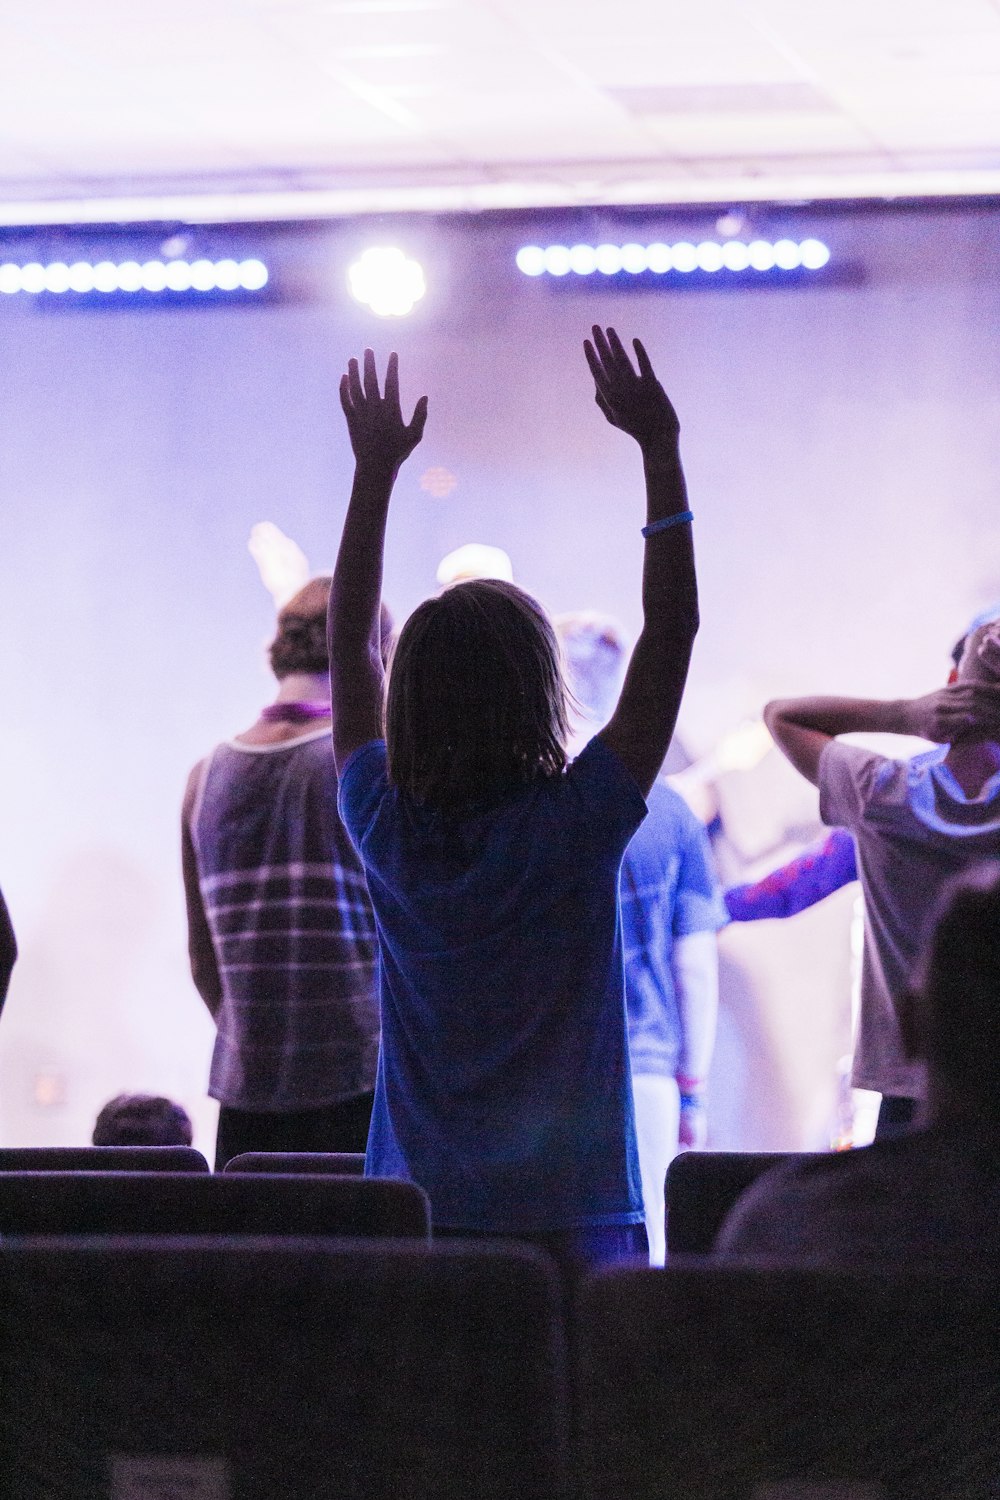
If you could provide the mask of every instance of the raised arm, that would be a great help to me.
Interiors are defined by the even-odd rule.
[[[686,488],[679,453],[679,422],[640,341],[634,340],[638,374],[614,329],[595,328],[584,349],[596,386],[596,402],[609,422],[635,438],[642,454],[646,484],[647,520],[642,589],[643,624],[614,714],[600,736],[630,770],[643,796],[647,796],[658,774],[674,730],[698,623],[697,591]]]
[[[363,379],[356,359],[351,359],[340,385],[340,397],[356,462],[354,481],[333,578],[328,615],[328,636],[333,724],[333,748],[338,774],[354,750],[382,734],[382,701],[384,673],[380,647],[380,609],[385,528],[391,494],[400,466],[421,440],[427,413],[427,397],[420,397],[409,424],[403,422],[400,405],[397,354],[389,354],[384,393],[380,394],[373,351],[365,350]]]
[[[851,733],[885,733],[914,736],[945,745],[965,739],[1000,735],[1000,691],[994,686],[971,682],[960,682],[915,699],[873,700],[833,697],[816,697],[771,701],[764,710],[765,723],[774,740],[793,766],[814,785],[818,785],[820,759],[826,746],[839,735]]]

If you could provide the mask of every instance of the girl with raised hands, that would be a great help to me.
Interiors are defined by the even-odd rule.
[[[339,391],[357,466],[330,597],[329,628],[334,741],[342,817],[365,866],[378,929],[382,1040],[366,1171],[417,1181],[428,1192],[436,1232],[531,1239],[573,1270],[646,1254],[629,1069],[618,904],[621,855],[640,821],[674,726],[698,621],[694,563],[676,417],[641,344],[635,341],[636,366],[614,331],[596,328],[584,347],[601,412],[639,444],[646,478],[647,520],[642,592],[644,622],[613,719],[567,766],[567,710],[557,641],[543,609],[518,587],[496,579],[461,583],[417,607],[400,632],[385,691],[378,626],[385,527],[394,478],[423,435],[428,399],[421,397],[408,423],[401,412],[397,357],[390,355],[381,391],[373,352],[350,362]]]

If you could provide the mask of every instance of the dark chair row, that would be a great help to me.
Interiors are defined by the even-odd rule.
[[[0,1235],[53,1235],[137,1234],[401,1237],[428,1238],[430,1227],[429,1202],[421,1189],[410,1182],[331,1175],[230,1174],[141,1172],[0,1172]]]
[[[221,1500],[580,1500],[834,1500],[993,1500],[1000,1475],[1000,1304],[996,1289],[920,1275],[857,1276],[706,1265],[613,1272],[584,1285],[569,1341],[553,1269],[537,1252],[506,1247],[341,1241],[17,1239],[0,1244],[0,1489],[17,1500],[131,1500],[172,1495]],[[567,1347],[573,1347],[575,1406],[568,1400]]]
[[[0,1172],[31,1171],[154,1171],[207,1173],[210,1169],[206,1158],[192,1147],[138,1147],[90,1146],[83,1147],[0,1147]],[[338,1175],[364,1175],[364,1155],[349,1153],[245,1153],[230,1160],[223,1170],[230,1172],[332,1173]]]

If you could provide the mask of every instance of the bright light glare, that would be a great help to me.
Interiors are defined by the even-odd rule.
[[[764,271],[772,269],[775,263],[774,250],[772,245],[767,242],[758,240],[752,242],[748,248],[749,263],[756,271]]]
[[[174,260],[167,263],[164,275],[166,289],[173,291],[187,291],[191,285],[191,269],[187,262],[179,260]]]
[[[569,250],[570,268],[577,275],[588,275],[593,273],[597,267],[596,253],[594,247],[584,244],[576,244]]]
[[[545,250],[545,269],[550,275],[561,276],[568,274],[571,268],[570,253],[566,246],[552,245]]]
[[[117,290],[119,286],[119,268],[109,261],[103,261],[93,267],[93,286],[96,291],[103,293],[109,293]]]
[[[95,268],[86,262],[76,262],[69,268],[68,277],[68,285],[70,290],[76,293],[86,293],[92,291],[94,287]]]
[[[240,284],[240,269],[237,263],[231,259],[225,259],[215,263],[215,275],[216,285],[220,290],[229,291],[236,290]]]
[[[7,263],[0,266],[0,293],[11,294],[19,292],[22,286],[21,268],[13,264]]]
[[[670,247],[663,243],[657,242],[647,247],[646,254],[649,271],[659,274],[664,274],[672,268],[673,262]]]
[[[191,285],[194,290],[201,291],[215,290],[216,284],[214,263],[206,259],[199,259],[190,266]]]
[[[749,253],[748,248],[743,242],[736,240],[729,240],[722,246],[722,261],[726,269],[736,272],[745,271],[749,265]]]
[[[698,256],[694,245],[686,242],[679,242],[672,247],[672,256],[675,269],[683,273],[687,273],[695,270],[698,264]]]
[[[137,292],[143,285],[143,269],[136,261],[128,261],[117,265],[117,283],[120,290],[127,292]]]
[[[622,258],[620,248],[611,244],[603,244],[598,246],[595,252],[595,258],[598,271],[606,275],[615,275],[622,269]]]
[[[827,264],[830,258],[830,251],[826,245],[815,239],[806,239],[798,246],[803,268],[811,270],[819,269]]]
[[[648,269],[648,260],[646,248],[636,243],[628,243],[621,248],[621,261],[623,270],[631,274],[640,274]]]
[[[704,241],[697,248],[698,267],[702,270],[713,274],[722,268],[724,263],[722,249],[717,243],[710,241]]]
[[[405,316],[426,293],[426,284],[423,270],[418,262],[407,257],[403,251],[395,247],[375,247],[366,251],[349,267],[348,282],[351,293],[360,302],[381,317]]]
[[[45,268],[41,264],[34,262],[21,268],[21,287],[26,292],[34,294],[40,293],[45,290],[46,280]]]
[[[239,269],[240,285],[245,290],[254,291],[262,289],[268,283],[268,270],[265,264],[258,259],[249,259],[240,263]]]
[[[69,289],[69,268],[64,262],[50,263],[45,269],[45,289],[50,292],[60,294]]]
[[[791,270],[799,268],[801,261],[799,246],[793,241],[786,239],[781,239],[773,245],[775,266],[783,270]]]
[[[516,257],[516,264],[523,274],[534,277],[542,275],[545,270],[545,258],[544,251],[538,246],[525,246],[518,251]]]

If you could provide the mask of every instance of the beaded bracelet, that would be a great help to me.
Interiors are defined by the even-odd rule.
[[[662,518],[643,527],[642,534],[644,538],[648,538],[658,533],[677,525],[693,521],[693,512],[689,509],[682,512]]]

